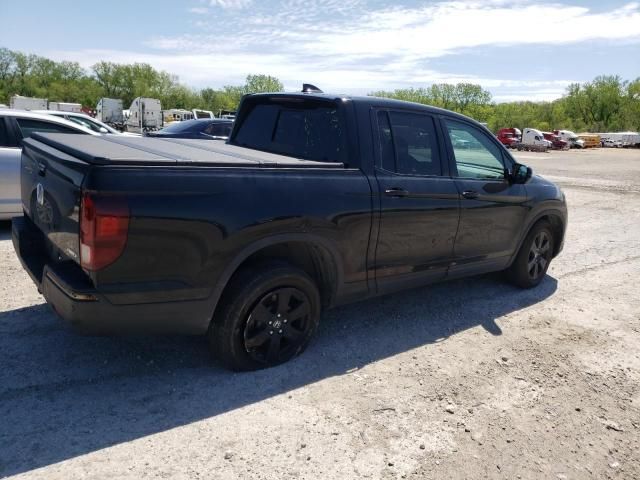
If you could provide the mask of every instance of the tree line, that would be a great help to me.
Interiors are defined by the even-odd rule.
[[[94,107],[100,97],[121,98],[126,107],[138,96],[159,98],[164,108],[195,108],[215,111],[235,110],[242,96],[247,93],[283,91],[283,85],[277,78],[267,75],[247,75],[244,85],[228,85],[218,89],[208,88],[197,90],[181,84],[178,77],[143,63],[123,64],[102,61],[94,64],[88,72],[76,62],[63,61],[57,62],[38,55],[29,55],[0,47],[0,103],[9,103],[9,97],[15,94],[44,98],[54,101],[72,102]],[[625,80],[615,75],[602,75],[589,82],[570,84],[561,98],[550,102],[533,102],[529,101],[496,103],[489,92],[478,85],[469,83],[447,84],[435,84],[428,87],[371,92],[371,95],[393,98],[436,106],[459,112],[486,123],[493,132],[504,127],[531,127],[547,131],[555,128],[595,132],[629,130],[640,131],[640,79]]]
[[[15,94],[32,97],[45,98],[51,101],[79,103],[94,108],[101,97],[121,98],[126,109],[136,97],[142,96],[160,99],[163,108],[195,108],[216,111],[225,110],[235,110],[242,96],[247,93],[283,91],[284,87],[277,78],[267,75],[247,75],[244,85],[228,85],[219,89],[207,88],[199,90],[190,88],[180,83],[178,77],[167,72],[155,70],[151,65],[142,63],[122,64],[103,61],[94,64],[88,72],[82,68],[79,63],[66,61],[57,62],[38,55],[29,55],[0,47],[0,103],[9,104],[10,97]]]
[[[598,132],[631,130],[640,131],[640,77],[632,81],[623,80],[619,75],[601,75],[590,82],[570,84],[561,98],[550,102],[539,102],[525,101],[498,103],[493,102],[490,93],[478,85],[468,83],[448,84],[436,84],[426,88],[415,88],[373,92],[373,95],[432,105],[465,114],[481,122],[486,122],[493,132],[505,127],[534,128],[545,131],[556,129],[566,129],[580,132],[587,131]]]

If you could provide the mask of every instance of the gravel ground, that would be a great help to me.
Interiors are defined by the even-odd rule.
[[[197,338],[96,338],[79,336],[67,330],[45,305],[13,253],[7,224],[0,227],[0,476],[57,479],[90,478],[262,479],[433,478],[520,478],[561,479],[640,478],[640,170],[640,151],[602,150],[518,154],[522,162],[563,185],[571,210],[564,253],[552,263],[548,276],[537,290],[520,291],[504,283],[498,275],[474,277],[341,308],[325,313],[317,339],[303,356],[278,368],[246,374],[227,373],[209,359],[204,340]]]

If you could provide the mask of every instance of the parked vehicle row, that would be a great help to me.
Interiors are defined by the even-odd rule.
[[[195,109],[191,110],[181,109],[174,109],[162,110],[161,102],[157,99],[144,97],[134,99],[129,109],[124,110],[122,100],[110,98],[100,98],[95,110],[88,110],[78,103],[55,102],[45,99],[13,95],[11,99],[11,108],[16,109],[34,111],[58,111],[70,113],[83,113],[88,116],[95,117],[98,121],[114,130],[140,133],[157,131],[170,123],[195,119],[212,119],[216,117],[212,111]],[[234,112],[220,112],[219,118],[234,120]]]
[[[507,148],[512,148],[522,150],[545,150],[549,148],[560,150],[575,148],[611,147],[615,148],[632,147],[640,147],[640,132],[619,132],[596,134],[598,133],[583,133],[577,134],[569,130],[555,130],[551,132],[541,132],[537,130],[528,128],[524,129],[524,136],[518,128],[501,128],[496,134],[497,139]]]
[[[585,142],[574,133],[567,130],[555,130],[552,132],[543,132],[539,130],[530,128],[524,128],[524,136],[518,128],[503,128],[497,131],[496,137],[505,147],[523,150],[545,151],[550,148],[562,150],[570,148],[584,148]]]

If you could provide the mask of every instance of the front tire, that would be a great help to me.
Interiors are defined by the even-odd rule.
[[[313,280],[302,270],[283,262],[269,262],[253,267],[244,267],[232,278],[214,315],[209,332],[209,340],[212,352],[228,369],[246,371],[271,367],[285,362],[303,352],[318,327],[321,310],[320,294]]]
[[[514,261],[507,272],[509,278],[512,283],[521,288],[531,288],[537,286],[545,276],[553,256],[554,246],[554,240],[553,231],[550,224],[544,220],[536,224],[527,235]]]

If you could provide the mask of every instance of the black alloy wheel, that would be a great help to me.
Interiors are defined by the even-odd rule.
[[[541,230],[535,235],[529,251],[527,263],[527,271],[531,279],[535,281],[542,275],[546,274],[546,268],[551,258],[551,240],[549,235],[546,230]]]
[[[295,355],[306,341],[312,327],[310,319],[311,309],[311,302],[305,293],[298,289],[289,287],[283,287],[270,292],[260,299],[251,311],[244,329],[244,346],[249,356],[257,362],[267,364],[276,364],[289,359]]]
[[[543,279],[546,274],[553,256],[555,241],[551,225],[546,221],[540,221],[530,230],[521,246],[519,251],[511,265],[507,270],[508,278],[516,285],[522,288],[531,288],[537,286]]]
[[[209,331],[209,339],[212,352],[227,368],[239,371],[253,370],[271,367],[285,362],[304,351],[316,331],[320,318],[322,304],[319,290],[314,280],[304,271],[282,260],[268,260],[254,265],[243,267],[233,275],[213,316]]]

